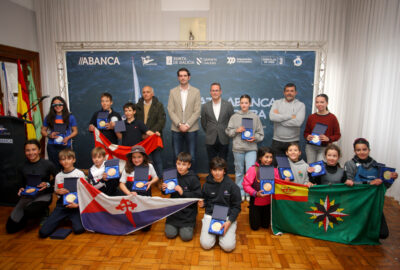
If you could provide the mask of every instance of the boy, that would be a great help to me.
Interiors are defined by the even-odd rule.
[[[177,177],[178,183],[175,187],[176,192],[172,193],[170,198],[201,198],[201,187],[199,179],[196,174],[189,170],[191,166],[191,155],[188,153],[182,152],[177,155],[176,166],[178,174]],[[171,239],[177,237],[178,233],[183,241],[190,241],[193,237],[193,233],[196,222],[197,210],[197,204],[193,204],[166,218],[165,233],[166,237]],[[162,185],[162,190],[165,191],[168,185],[164,183]]]
[[[108,123],[104,124],[106,129],[100,129],[100,132],[104,135],[109,139],[111,143],[116,144],[118,144],[118,139],[122,138],[120,133],[115,133],[114,130],[115,122],[121,120],[121,118],[120,114],[114,111],[111,107],[113,103],[111,94],[107,93],[103,93],[101,96],[101,105],[102,109],[101,110],[94,113],[90,121],[89,130],[90,132],[94,132],[95,127],[97,127],[97,118],[99,113],[102,112],[108,112]]]
[[[107,175],[105,172],[105,164],[104,164],[106,157],[106,152],[104,148],[100,147],[96,147],[92,150],[91,154],[93,163],[93,166],[89,169],[88,173],[88,177],[89,183],[102,192],[110,196],[112,195],[111,189],[111,185],[107,184],[108,178],[107,180]]]
[[[133,146],[140,142],[143,138],[143,134],[150,136],[154,134],[152,131],[147,128],[143,121],[134,118],[136,111],[136,105],[130,102],[123,105],[124,112],[126,119],[125,121],[126,131],[122,133],[122,145],[127,146]],[[160,136],[159,132],[156,132],[157,135]]]
[[[57,228],[61,221],[67,218],[71,221],[73,230],[75,234],[82,234],[85,230],[81,222],[79,209],[77,203],[71,203],[65,206],[63,204],[63,195],[69,193],[69,191],[63,187],[65,178],[78,178],[85,177],[84,173],[73,166],[76,160],[74,151],[67,148],[60,151],[59,156],[59,161],[63,168],[61,172],[56,175],[55,180],[55,185],[54,189],[58,199],[54,210],[42,226],[39,231],[39,237],[45,238],[52,234]]]
[[[200,238],[201,247],[207,250],[212,248],[216,241],[216,235],[212,234],[208,232],[211,221],[214,205],[217,205],[229,207],[228,216],[227,220],[222,226],[224,229],[224,234],[219,237],[219,245],[225,252],[229,252],[233,251],[236,245],[236,232],[237,224],[236,219],[241,210],[241,196],[239,187],[226,175],[227,171],[227,165],[225,160],[220,157],[216,157],[211,160],[210,165],[211,174],[207,176],[206,182],[202,188],[202,196],[204,200],[198,203],[199,207],[205,207],[205,213],[202,222],[202,228]]]

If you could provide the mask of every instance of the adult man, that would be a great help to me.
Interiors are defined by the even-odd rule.
[[[190,78],[190,74],[189,70],[185,68],[182,68],[177,71],[178,78],[180,85],[170,90],[170,92],[167,109],[171,120],[172,141],[173,151],[173,160],[175,160],[178,154],[183,151],[185,143],[192,157],[192,168],[195,172],[196,164],[196,153],[197,135],[199,127],[198,121],[200,116],[201,104],[200,91],[189,84]]]
[[[291,142],[299,142],[300,131],[300,127],[305,119],[305,105],[301,102],[295,98],[297,93],[296,85],[292,83],[287,83],[284,88],[284,99],[280,99],[274,102],[271,108],[269,115],[271,121],[274,122],[274,133],[271,147],[272,147],[276,154],[285,154],[288,147]]]
[[[222,158],[227,161],[229,144],[229,137],[226,135],[225,130],[228,124],[230,118],[234,112],[232,104],[230,102],[226,101],[221,98],[222,92],[220,83],[215,82],[211,84],[210,89],[210,93],[212,100],[206,103],[202,106],[201,113],[201,124],[203,129],[205,133],[205,140],[208,157],[210,162],[214,157],[218,156]]]
[[[159,132],[162,138],[162,131],[165,125],[166,119],[166,115],[163,104],[154,96],[154,91],[152,87],[148,86],[144,86],[142,89],[142,96],[136,105],[136,118],[144,122],[148,129],[155,133]],[[159,178],[162,178],[163,167],[163,163],[161,155],[162,148],[156,148],[150,155],[157,174]]]

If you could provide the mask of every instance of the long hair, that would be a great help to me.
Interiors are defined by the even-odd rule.
[[[135,170],[135,166],[132,161],[132,153],[127,155],[127,159],[126,163],[125,168],[126,173],[130,174],[131,173]],[[142,153],[140,153],[143,157],[143,164],[142,162],[141,166],[148,166],[149,164],[149,159],[147,155]]]
[[[68,109],[67,105],[64,99],[60,96],[56,96],[52,98],[50,106],[49,112],[46,117],[47,125],[51,128],[49,129],[54,129],[54,125],[56,117],[56,113],[52,105],[55,100],[59,100],[63,105],[62,115],[63,123],[66,124],[66,128],[68,129],[69,125],[69,119],[70,113]]]
[[[273,154],[272,155],[272,161],[271,165],[275,167],[276,167],[276,163],[275,154],[271,147],[262,146],[264,147],[260,147],[257,151],[257,161],[261,167],[262,163],[261,165],[261,158],[267,153]]]

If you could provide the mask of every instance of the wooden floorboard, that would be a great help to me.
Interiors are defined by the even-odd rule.
[[[252,231],[249,226],[247,202],[242,204],[242,211],[238,219],[237,236],[237,247],[232,253],[226,254],[217,246],[207,252],[200,247],[199,238],[202,218],[204,210],[199,211],[194,239],[189,242],[183,242],[179,239],[168,240],[164,235],[164,229],[165,219],[153,224],[150,232],[137,232],[127,236],[113,236],[87,232],[80,235],[71,234],[64,240],[38,239],[38,224],[31,223],[25,231],[10,235],[5,233],[5,223],[12,209],[11,207],[0,207],[0,269],[150,269],[189,269],[193,270],[208,269],[352,269],[400,269],[400,205],[392,199],[386,198],[384,209],[390,231],[389,238],[381,241],[382,245],[372,246],[352,246],[287,234],[280,236],[275,236],[268,230]]]

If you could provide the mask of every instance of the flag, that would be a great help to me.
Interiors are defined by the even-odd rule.
[[[137,195],[121,196],[108,196],[98,190],[88,183],[85,179],[81,178],[78,182],[78,194],[79,208],[81,216],[81,220],[84,228],[89,231],[115,235],[124,235],[129,234],[177,212],[199,200],[195,198],[175,199],[156,197],[150,197]]]
[[[379,234],[383,208],[385,188],[384,185],[375,186],[373,185],[357,185],[350,187],[343,184],[331,185],[323,185],[311,187],[306,194],[304,191],[305,186],[292,183],[280,180],[275,180],[276,185],[274,189],[278,189],[278,194],[272,195],[272,230],[274,234],[287,233],[291,233],[319,239],[337,242],[347,244],[365,244],[374,245],[379,244]],[[301,196],[291,196],[297,193]],[[286,196],[281,196],[286,192]]]
[[[8,62],[2,62],[1,82],[1,86],[3,90],[3,94],[5,95],[4,99],[4,103],[5,115],[17,117],[17,100],[12,93],[18,92],[18,79],[17,64]]]
[[[141,96],[140,86],[139,85],[138,78],[136,70],[134,63],[134,57],[132,57],[132,66],[133,74],[134,90],[133,92],[135,96],[135,102],[136,104]],[[133,100],[132,97],[131,100]]]
[[[18,97],[17,112],[18,118],[23,118],[23,116],[28,110],[30,104],[29,97],[29,93],[27,90],[22,71],[20,61],[19,59],[17,63],[18,69]],[[36,137],[36,133],[34,127],[32,123],[26,123],[26,135],[28,140],[31,139],[35,139]],[[31,112],[28,112],[25,117],[25,120],[32,121],[32,119]]]
[[[32,109],[32,113],[33,123],[35,129],[36,135],[37,140],[40,140],[42,136],[41,133],[41,128],[43,124],[42,121],[42,117],[40,111],[39,105],[38,105]],[[29,65],[28,68],[28,77],[27,75],[29,94],[30,104],[31,108],[34,104],[36,104],[38,100],[35,86],[34,81],[32,75],[32,71]]]

